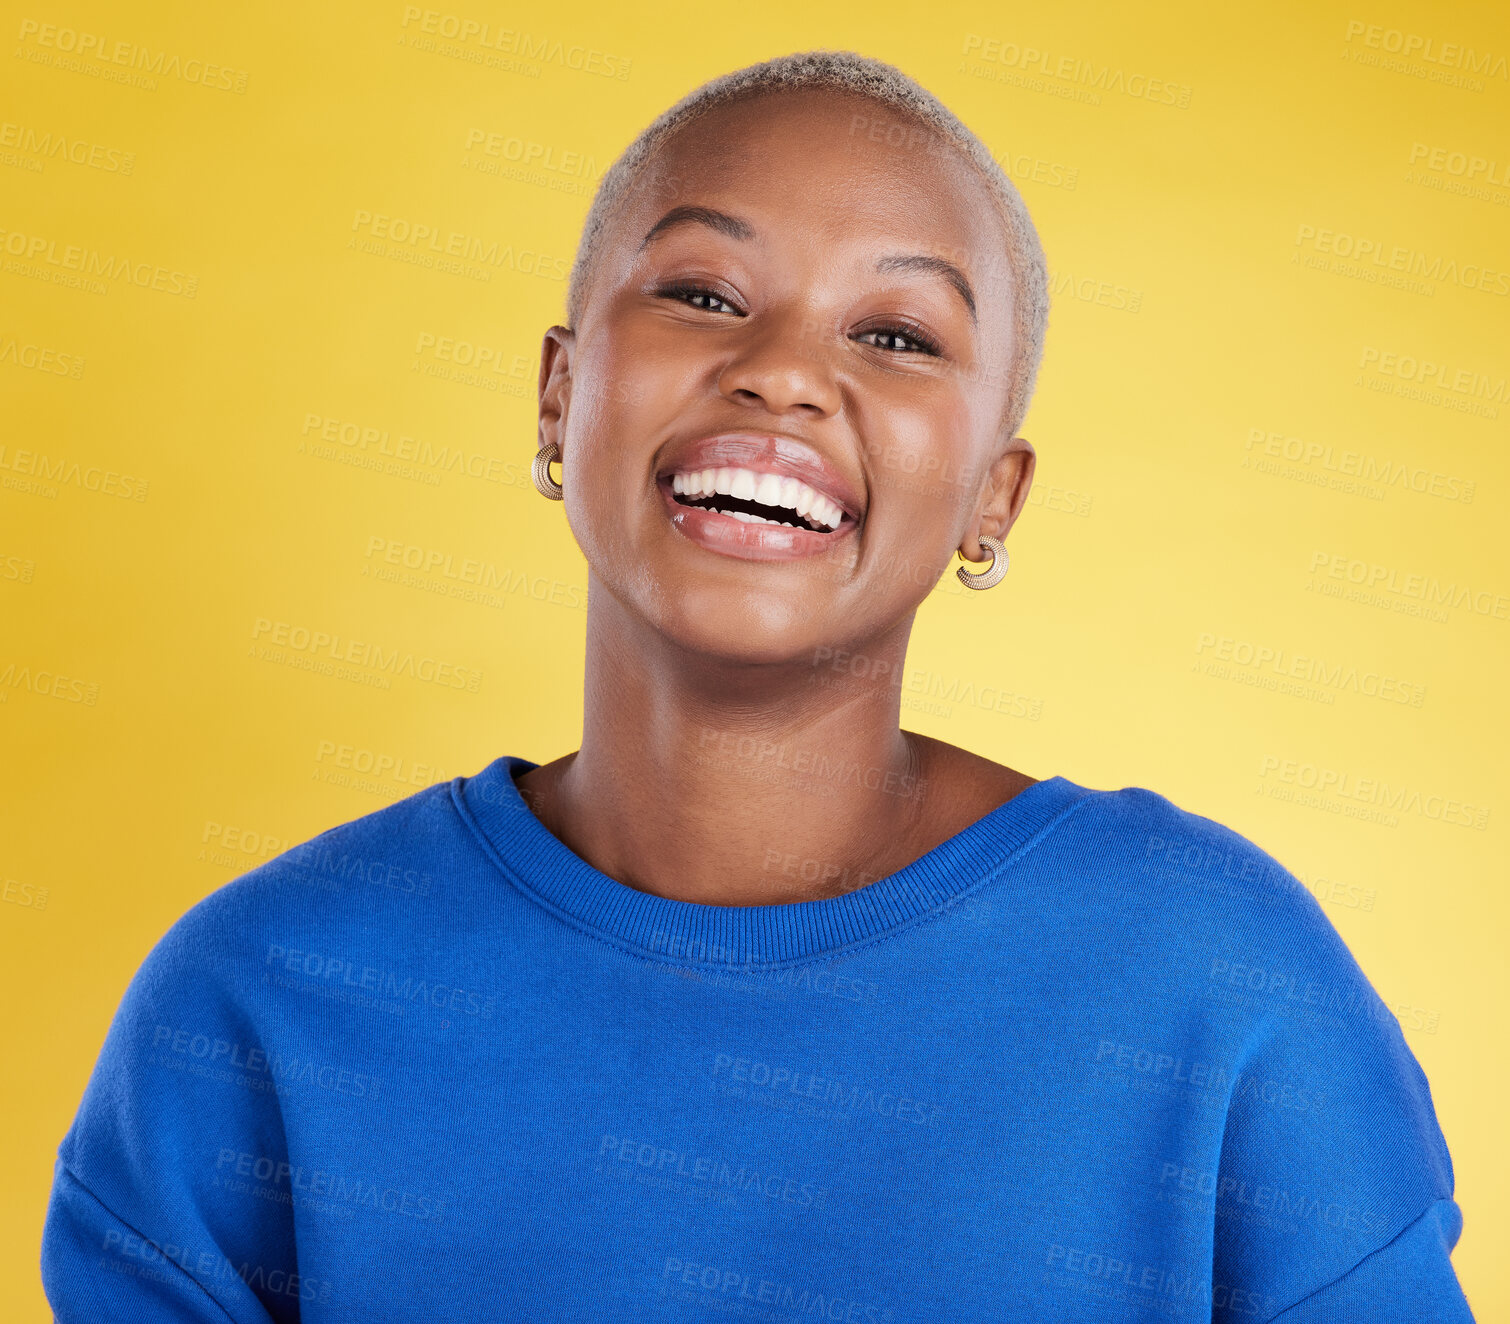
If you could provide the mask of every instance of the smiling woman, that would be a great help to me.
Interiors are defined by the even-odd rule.
[[[541,468],[560,458],[566,515],[589,564],[588,714],[581,749],[520,779],[521,790],[553,833],[607,874],[637,889],[692,902],[753,905],[816,900],[831,889],[751,875],[749,864],[769,823],[779,821],[844,871],[894,872],[1034,783],[1027,775],[899,729],[900,677],[914,614],[955,553],[977,563],[1004,540],[1026,501],[1036,457],[1016,431],[1037,368],[1046,313],[1042,254],[1016,191],[966,130],[911,84],[864,61],[809,54],[730,75],[670,109],[606,175],[586,223],[567,304],[573,325],[547,332],[541,362]],[[937,792],[892,803],[859,792],[793,804],[790,787],[743,766],[699,762],[704,731],[728,727],[732,714],[768,742],[812,745],[838,761],[921,779]],[[814,658],[836,644],[873,660],[878,685],[842,688],[813,686]],[[630,828],[667,817],[705,825],[670,840]],[[956,476],[943,491],[916,478],[937,469]],[[602,737],[629,722],[643,735],[630,743]],[[739,803],[741,831],[730,830],[727,805]]]
[[[917,609],[956,556],[992,567],[966,584],[995,586],[1034,475],[1035,451],[1021,435],[1048,317],[1043,253],[1021,200],[979,141],[927,92],[890,65],[826,50],[778,58],[706,84],[655,120],[606,175],[584,228],[566,314],[542,341],[536,487],[562,507],[590,568],[581,747],[543,765],[514,754],[329,831],[255,869],[193,908],[156,947],[127,993],[59,1162],[44,1244],[45,1282],[59,1320],[704,1320],[738,1314],[854,1321],[1185,1319],[1459,1321],[1471,1318],[1448,1257],[1461,1229],[1450,1160],[1425,1079],[1398,1027],[1305,886],[1251,841],[1144,788],[1092,789],[1056,773],[1041,779],[899,726],[902,668]]]

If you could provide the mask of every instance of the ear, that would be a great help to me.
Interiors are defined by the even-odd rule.
[[[1036,451],[1024,437],[1013,437],[1004,444],[990,463],[977,505],[967,526],[958,551],[965,560],[978,563],[990,559],[978,540],[982,533],[1004,540],[1026,503],[1036,466]]]
[[[545,333],[542,345],[538,390],[539,402],[539,435],[541,448],[553,441],[564,458],[563,441],[571,391],[571,357],[575,342],[575,332],[563,326],[553,325]]]

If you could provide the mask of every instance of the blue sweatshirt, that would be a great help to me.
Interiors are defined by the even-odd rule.
[[[588,866],[533,817],[512,778],[536,764],[508,756],[319,835],[219,889],[180,919],[149,955],[127,991],[59,1157],[42,1247],[43,1282],[60,1324],[309,1321],[840,1321],[844,1324],[1005,1320],[1470,1321],[1449,1257],[1461,1228],[1450,1160],[1425,1079],[1399,1028],[1306,888],[1241,835],[1145,789],[1093,790],[1057,776],[1039,782],[900,871],[831,899],[765,907],[710,907],[642,894]],[[810,876],[822,867],[774,847],[760,864],[774,875]]]

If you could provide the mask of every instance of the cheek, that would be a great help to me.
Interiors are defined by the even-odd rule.
[[[587,443],[588,438],[596,438],[612,427],[617,415],[633,402],[638,390],[624,357],[599,351],[580,355],[574,364],[567,423],[568,435],[577,434]]]
[[[580,347],[575,361],[564,433],[567,471],[565,513],[579,546],[597,571],[614,582],[641,558],[632,550],[647,533],[643,522],[654,508],[645,504],[647,495],[659,499],[650,485],[655,462],[684,407],[675,382],[655,355],[646,355],[639,340],[627,335],[599,335]]]
[[[687,386],[685,366],[668,362],[663,355],[645,352],[645,347],[625,336],[603,336],[575,362],[567,428],[588,449],[608,448],[617,452],[650,450],[665,434],[665,419],[675,415]]]
[[[596,507],[604,490],[621,487],[624,474],[637,449],[632,440],[645,434],[643,415],[646,400],[651,397],[644,384],[626,371],[628,364],[598,354],[575,363],[564,429],[566,462],[579,476],[578,487],[585,499]]]
[[[971,467],[973,449],[969,421],[964,412],[941,401],[939,407],[916,412],[888,411],[885,428],[877,430],[869,444],[869,465],[878,500],[925,524],[948,525],[952,513],[969,506],[977,490]]]

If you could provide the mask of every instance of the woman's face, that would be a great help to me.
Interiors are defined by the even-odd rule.
[[[1012,343],[1011,291],[1003,225],[975,170],[929,132],[868,99],[808,90],[717,109],[682,129],[649,163],[606,234],[575,332],[547,332],[542,368],[541,439],[560,445],[566,517],[597,581],[652,628],[693,652],[729,660],[809,660],[825,647],[858,648],[909,626],[915,609],[975,530],[1003,534],[1025,502],[1034,460],[1030,445],[1001,432]]]

